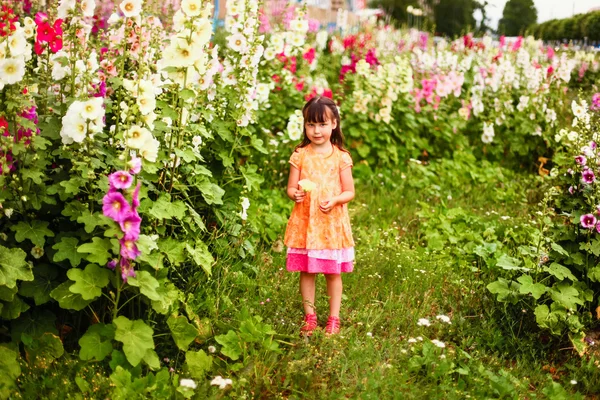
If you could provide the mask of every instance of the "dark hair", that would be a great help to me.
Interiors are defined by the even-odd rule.
[[[330,142],[341,150],[348,152],[344,147],[344,138],[342,133],[340,116],[336,104],[330,98],[319,96],[315,96],[306,103],[303,108],[302,111],[304,122],[321,123],[331,119],[332,115],[336,122],[336,127],[332,132],[330,139]],[[303,123],[303,140],[295,149],[306,147],[311,143],[306,133],[306,129]]]

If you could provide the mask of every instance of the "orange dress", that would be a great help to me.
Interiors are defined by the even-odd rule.
[[[288,248],[287,257],[287,270],[314,273],[327,273],[338,274],[342,272],[349,272],[353,271],[354,251],[354,243],[351,230],[350,220],[346,204],[336,206],[328,213],[323,213],[319,208],[319,203],[328,200],[342,192],[340,172],[346,168],[350,168],[353,164],[350,155],[334,145],[332,153],[328,154],[318,153],[309,145],[295,150],[290,159],[290,163],[300,171],[300,180],[307,179],[315,183],[317,188],[307,193],[303,202],[295,204],[287,225],[284,242]]]

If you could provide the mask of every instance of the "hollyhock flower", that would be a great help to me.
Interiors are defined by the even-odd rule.
[[[25,63],[24,59],[19,57],[20,58],[7,58],[0,61],[0,77],[2,77],[2,81],[7,84],[14,84],[22,80],[25,74]]]
[[[110,191],[103,197],[103,214],[108,217],[118,222],[122,221],[126,217],[131,213],[131,208],[129,204],[123,195],[119,192],[114,191]]]
[[[586,165],[587,161],[587,158],[585,156],[581,155],[575,157],[575,162],[578,164],[583,166]]]
[[[600,93],[595,93],[592,98],[592,103],[589,109],[593,111],[600,110]]]
[[[134,156],[128,161],[127,165],[129,168],[129,173],[134,175],[139,173],[141,170],[142,163],[142,159],[135,156]]]
[[[127,240],[123,238],[119,242],[121,246],[120,254],[123,258],[131,260],[135,260],[141,253],[138,248],[134,241],[130,240]]]
[[[139,192],[141,184],[139,182],[133,192],[132,197],[132,206],[135,210],[140,205],[139,196]]]
[[[127,241],[134,241],[138,240],[140,233],[141,219],[137,212],[133,211],[128,214],[122,221],[119,221],[119,224],[124,234],[123,239]]]
[[[120,3],[119,9],[123,12],[125,17],[129,18],[136,17],[140,14],[142,7],[142,0],[125,0]]]
[[[580,217],[580,222],[583,228],[589,229],[593,229],[596,225],[597,221],[596,217],[592,214],[585,214]]]
[[[583,171],[582,172],[582,182],[588,184],[590,184],[594,182],[595,180],[595,175],[591,169],[587,169]]]
[[[125,171],[118,171],[109,175],[109,181],[111,189],[126,189],[130,187],[133,181],[132,175]]]
[[[136,275],[135,271],[134,271],[132,263],[127,259],[123,257],[120,261],[121,273],[122,278],[125,283],[129,277],[135,277]]]
[[[575,188],[576,187],[571,186],[568,188],[568,192],[572,195],[574,194]]]
[[[112,259],[114,260],[109,261],[106,266],[109,269],[113,270],[115,269],[117,264],[117,260],[116,259]]]

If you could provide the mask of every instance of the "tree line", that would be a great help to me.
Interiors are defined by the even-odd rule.
[[[555,19],[531,26],[527,29],[527,33],[531,34],[537,38],[545,40],[587,40],[588,43],[600,41],[600,11],[596,11],[583,14],[579,14],[570,18],[560,19]]]

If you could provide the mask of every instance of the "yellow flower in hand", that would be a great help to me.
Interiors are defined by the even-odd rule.
[[[306,192],[310,192],[316,188],[316,183],[311,181],[308,179],[302,179],[304,180],[300,180],[298,183],[303,191]]]

